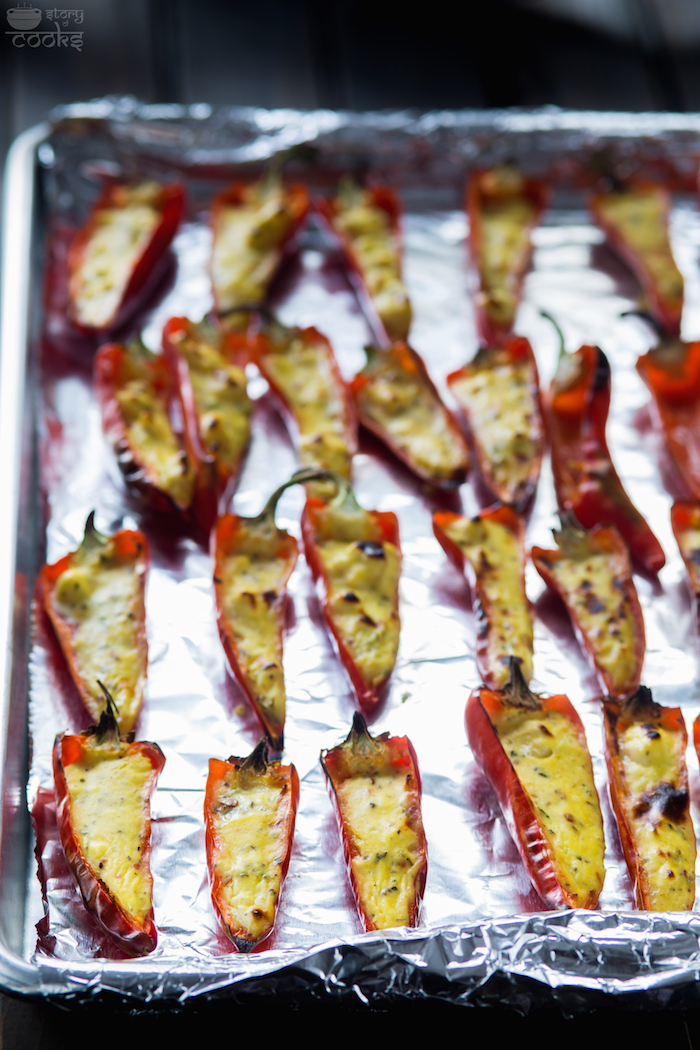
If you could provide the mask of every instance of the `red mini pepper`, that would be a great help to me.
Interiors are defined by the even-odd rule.
[[[529,691],[515,659],[511,660],[511,678],[503,689],[495,690],[482,686],[470,693],[465,716],[468,740],[477,762],[496,794],[509,831],[517,847],[534,888],[550,908],[595,908],[605,878],[602,818],[582,721],[566,695],[543,697]]]
[[[152,906],[152,878],[150,870],[150,797],[166,759],[157,744],[145,742],[134,743],[120,736],[109,701],[98,724],[79,736],[58,735],[52,753],[59,833],[67,862],[87,909],[109,937],[124,951],[134,957],[154,951],[157,939]]]
[[[350,383],[360,422],[378,437],[421,479],[429,484],[444,488],[458,487],[464,480],[469,468],[469,454],[466,441],[455,419],[443,403],[420,356],[406,344],[398,342],[386,349],[370,346],[366,347],[367,365]]]
[[[387,732],[372,738],[361,714],[356,712],[349,735],[342,744],[321,753],[321,763],[327,778],[341,831],[346,864],[360,915],[367,931],[403,926],[417,926],[427,873],[427,846],[421,811],[421,783],[416,754],[408,737],[391,737]]]
[[[555,488],[560,511],[571,511],[585,528],[590,529],[599,524],[614,525],[628,545],[631,555],[650,572],[656,573],[666,564],[663,549],[643,517],[630,500],[612,463],[605,435],[611,392],[611,374],[608,360],[600,348],[586,344],[573,354],[566,353],[562,336],[559,364],[546,400],[546,416],[550,441]]]
[[[339,492],[329,503],[316,496],[308,496],[301,523],[306,559],[315,579],[321,586],[323,615],[362,708],[369,712],[379,702],[393,670],[398,650],[400,627],[398,594],[401,560],[398,520],[392,512],[368,511],[359,506],[348,483],[339,476],[333,476]]]
[[[507,337],[499,347],[481,347],[471,362],[447,376],[447,383],[465,415],[472,439],[481,475],[485,483],[499,500],[522,508],[534,494],[539,476],[544,445],[544,427],[540,398],[538,370],[531,344],[522,336]]]
[[[697,625],[700,627],[700,503],[676,501],[673,505],[671,511],[671,525],[682,557],[687,571],[694,602]]]
[[[531,232],[539,222],[549,199],[549,189],[543,181],[525,176],[513,165],[505,164],[491,169],[474,171],[468,180],[465,197],[465,206],[469,222],[469,239],[471,254],[478,272],[480,288],[477,297],[477,321],[480,334],[488,346],[499,345],[512,330],[525,276],[532,253]]]
[[[267,744],[263,739],[246,759],[231,756],[226,762],[210,758],[204,805],[207,860],[211,883],[212,900],[225,932],[240,952],[250,952],[271,934],[275,921],[280,891],[289,866],[299,794],[299,779],[295,766],[268,761]]]
[[[174,431],[171,414],[175,396],[176,383],[170,363],[165,356],[152,354],[139,340],[127,344],[107,344],[101,347],[95,358],[94,375],[96,395],[101,409],[103,430],[114,451],[128,487],[141,495],[145,502],[155,510],[181,513],[189,511],[194,495],[196,478],[185,434],[182,438]]]
[[[184,214],[185,196],[183,186],[176,183],[164,186],[154,182],[130,185],[114,181],[109,183],[95,204],[86,222],[73,238],[68,255],[69,285],[69,315],[74,324],[92,334],[103,335],[119,326],[132,314],[160,276],[165,256]]]

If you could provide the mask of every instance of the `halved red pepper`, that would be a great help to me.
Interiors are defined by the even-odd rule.
[[[367,931],[418,924],[427,871],[427,846],[421,811],[421,783],[416,754],[408,737],[391,737],[388,732],[372,738],[361,714],[356,712],[349,735],[342,744],[321,753],[321,763],[326,776],[340,826],[347,868],[361,918]]]
[[[250,422],[253,406],[247,392],[244,368],[233,361],[238,354],[237,348],[230,345],[232,337],[204,321],[197,324],[183,317],[175,317],[166,322],[163,333],[163,352],[177,381],[176,396],[180,406],[188,445],[197,477],[194,503],[202,524],[210,528],[219,505],[225,501],[238,474],[250,439]]]
[[[124,951],[134,957],[154,951],[157,941],[152,904],[152,878],[150,868],[150,797],[166,759],[157,744],[145,742],[132,743],[131,737],[121,738],[109,702],[98,723],[78,736],[58,735],[52,753],[59,833],[67,862],[87,909],[107,935]]]
[[[330,470],[350,479],[352,458],[357,450],[357,426],[354,405],[347,386],[343,379],[329,340],[315,328],[288,328],[271,319],[250,333],[248,340],[250,356],[269,385],[295,435],[298,455],[302,465]]]
[[[227,514],[218,519],[212,537],[212,553],[214,561],[214,585],[218,630],[231,672],[242,688],[274,749],[281,750],[283,745],[286,699],[282,657],[286,602],[286,586],[297,561],[298,547],[295,538],[275,525],[275,510],[282,493],[291,485],[319,477],[318,471],[301,471],[273,492],[262,511],[254,519]]]
[[[611,374],[608,360],[600,348],[586,344],[573,354],[566,353],[562,339],[559,363],[546,400],[546,416],[550,442],[555,487],[560,511],[571,511],[585,528],[590,529],[599,524],[614,525],[628,545],[631,555],[650,572],[656,573],[666,564],[663,549],[642,515],[631,502],[612,463],[605,435],[611,392]]]
[[[477,623],[476,662],[483,681],[492,689],[502,688],[508,681],[512,656],[519,660],[525,680],[529,681],[532,675],[533,645],[532,613],[525,589],[525,522],[512,507],[498,504],[471,519],[450,511],[437,511],[432,518],[435,536],[450,558],[461,571],[468,571]]]
[[[267,742],[263,739],[246,759],[231,756],[227,762],[210,758],[204,805],[207,861],[211,883],[212,900],[225,932],[240,952],[250,952],[271,934],[275,922],[280,891],[289,866],[299,794],[299,777],[294,766],[268,761]]]
[[[669,221],[670,199],[667,190],[659,184],[641,180],[636,180],[610,191],[597,193],[591,198],[590,205],[593,216],[606,235],[613,248],[625,261],[642,285],[649,309],[669,336],[679,336],[684,299],[684,282],[673,257],[669,239]]]
[[[516,660],[512,658],[510,679],[503,689],[495,690],[482,686],[470,693],[465,718],[469,744],[479,765],[496,794],[509,831],[517,847],[534,888],[550,908],[595,908],[605,877],[602,818],[583,723],[567,696],[560,694],[545,698],[528,690]]]
[[[636,368],[652,394],[654,411],[665,441],[667,452],[689,496],[700,500],[700,341],[687,343],[677,339],[662,336],[658,345],[638,358]]]
[[[189,510],[194,496],[196,478],[186,434],[182,438],[174,431],[171,415],[176,383],[168,359],[163,355],[154,355],[138,339],[128,344],[105,344],[97,353],[94,364],[94,378],[96,394],[101,409],[103,429],[113,448],[128,487],[141,495],[155,510],[185,512]]]
[[[584,529],[569,515],[562,515],[561,530],[552,530],[558,549],[549,551],[535,546],[531,553],[533,563],[543,580],[565,603],[581,646],[590,655],[606,692],[613,697],[624,697],[634,692],[639,686],[645,654],[645,635],[643,615],[633,580],[628,550],[617,529],[611,526],[597,526],[589,531]]]
[[[336,474],[337,494],[329,503],[316,496],[308,496],[301,523],[306,559],[314,577],[322,589],[322,607],[324,618],[363,710],[371,711],[380,700],[393,670],[397,656],[400,630],[398,591],[401,566],[401,552],[397,517],[391,512],[366,511],[358,504],[348,483]]]
[[[221,315],[244,306],[257,306],[265,300],[270,286],[280,268],[294,236],[305,221],[310,205],[308,191],[302,184],[284,184],[278,170],[271,171],[256,183],[235,181],[215,196],[212,202],[211,221],[213,240],[211,271],[215,309]]]
[[[52,623],[73,679],[88,712],[97,722],[105,708],[105,698],[98,680],[104,682],[111,693],[120,730],[127,733],[134,727],[141,706],[146,681],[148,657],[144,595],[150,559],[149,544],[143,532],[121,530],[110,536],[101,535],[94,527],[94,511],[87,519],[84,538],[77,550],[66,555],[56,563],[44,565],[39,576],[43,605]]]
[[[455,419],[442,402],[421,357],[405,343],[399,342],[386,349],[373,346],[366,347],[367,365],[350,383],[360,422],[378,437],[420,478],[430,484],[445,488],[457,487],[464,481],[469,467],[469,453],[465,439]]]
[[[691,589],[695,606],[696,622],[700,628],[700,503],[676,501],[673,505],[671,511],[671,525],[688,574]]]
[[[481,475],[485,483],[500,501],[522,507],[529,501],[537,487],[544,445],[544,428],[540,398],[538,370],[531,344],[523,336],[507,337],[499,347],[481,347],[471,362],[447,376],[447,383],[465,415],[471,435]]]
[[[336,197],[322,200],[317,207],[341,247],[356,290],[377,337],[382,343],[407,339],[412,317],[411,303],[402,278],[401,204],[398,195],[388,185],[376,185],[364,188],[348,177],[342,181]]]
[[[680,708],[665,708],[655,703],[648,688],[640,686],[636,693],[625,701],[606,699],[603,705],[610,792],[624,854],[639,908],[653,911],[692,910],[695,895],[696,840],[691,818],[686,761],[687,733]]]
[[[469,239],[471,254],[479,276],[480,289],[477,295],[477,321],[480,334],[488,346],[499,345],[512,330],[525,276],[532,253],[532,232],[540,220],[549,198],[549,189],[542,180],[528,177],[511,164],[504,164],[491,169],[474,171],[468,180],[465,196],[465,206],[469,222]]]
[[[163,261],[184,214],[185,196],[183,186],[177,183],[165,185],[150,181],[133,185],[111,181],[93,207],[86,222],[73,238],[68,255],[69,285],[69,316],[75,325],[93,334],[104,335],[124,322],[161,275]]]

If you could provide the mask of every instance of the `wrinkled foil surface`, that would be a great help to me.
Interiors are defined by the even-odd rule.
[[[692,999],[700,965],[696,914],[638,914],[608,799],[597,682],[562,609],[528,562],[526,585],[535,613],[534,690],[569,694],[585,725],[605,822],[607,874],[598,912],[546,912],[530,884],[492,792],[472,758],[464,730],[464,704],[479,680],[475,662],[475,624],[468,585],[432,536],[431,513],[442,506],[474,514],[493,501],[471,477],[454,495],[441,496],[426,488],[369,438],[354,461],[354,488],[362,506],[398,514],[403,552],[400,650],[387,698],[370,722],[370,730],[410,736],[420,761],[429,868],[420,928],[364,935],[346,875],[339,833],[319,762],[319,752],[345,739],[357,704],[322,623],[319,601],[302,554],[289,584],[290,608],[284,660],[288,700],[283,762],[294,762],[302,783],[294,846],[273,937],[251,956],[237,955],[220,930],[212,907],[204,849],[203,800],[208,758],[248,755],[260,737],[257,722],[226,668],[216,628],[210,553],[185,532],[144,524],[154,555],[146,595],[149,647],[148,687],[136,737],[159,743],[167,758],[152,804],[152,863],[158,947],[149,958],[124,962],[94,926],[74,889],[61,854],[52,807],[51,751],[56,733],[81,731],[89,724],[45,619],[38,612],[31,661],[30,711],[32,755],[27,801],[35,816],[46,889],[47,919],[35,866],[28,872],[25,956],[38,968],[48,990],[59,972],[78,998],[110,988],[136,1000],[222,995],[310,995],[375,1003],[432,996],[468,1003],[505,1003],[523,1010],[555,1002],[569,1012],[607,999],[645,1007]],[[164,322],[176,314],[199,320],[211,307],[207,199],[233,175],[253,173],[281,148],[312,142],[317,152],[294,171],[319,188],[347,168],[394,183],[405,195],[405,276],[415,314],[410,338],[447,403],[454,407],[444,377],[473,357],[478,345],[472,299],[477,282],[468,260],[461,192],[468,168],[513,156],[531,170],[561,173],[552,206],[534,235],[534,253],[515,330],[531,339],[544,389],[555,370],[559,341],[542,308],[560,320],[570,351],[587,342],[602,346],[614,373],[608,436],[614,463],[630,495],[664,546],[667,563],[657,579],[635,575],[648,635],[643,680],[660,704],[681,705],[689,731],[699,710],[697,628],[685,571],[669,524],[673,490],[665,488],[660,441],[651,424],[648,394],[633,365],[655,338],[642,320],[619,317],[638,303],[639,286],[588,216],[577,173],[603,145],[632,170],[665,170],[676,186],[671,230],[675,256],[687,283],[683,337],[700,338],[700,214],[690,189],[696,168],[700,118],[603,114],[438,114],[425,117],[140,107],[131,100],[107,100],[59,112],[53,134],[39,149],[48,208],[47,233],[82,220],[101,170],[185,177],[193,211],[174,241],[177,269],[173,285],[143,320],[143,340],[158,351]],[[73,357],[45,353],[39,394],[40,476],[46,515],[44,560],[53,562],[78,546],[90,510],[101,532],[142,525],[139,506],[127,495],[102,432],[90,376],[91,357],[82,350]],[[332,245],[312,218],[273,291],[272,306],[285,324],[314,325],[330,338],[346,380],[362,367],[370,332]],[[292,441],[264,381],[250,366],[249,389],[256,402],[251,445],[231,508],[251,516],[297,466]],[[527,545],[550,546],[557,508],[547,457],[527,524]],[[303,494],[299,488],[284,493],[277,523],[298,537]],[[696,829],[700,796],[697,758],[690,745],[688,759]]]

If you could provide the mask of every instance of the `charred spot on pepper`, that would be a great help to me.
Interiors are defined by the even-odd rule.
[[[687,789],[678,789],[666,781],[662,781],[644,793],[634,808],[633,813],[635,817],[640,817],[653,809],[657,811],[660,819],[662,817],[674,823],[679,823],[685,819],[689,802],[689,797]]]
[[[356,547],[362,551],[367,557],[379,559],[385,559],[385,552],[383,547],[381,544],[371,541],[357,541]]]

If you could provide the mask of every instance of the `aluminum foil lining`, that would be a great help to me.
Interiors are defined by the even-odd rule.
[[[420,929],[363,934],[344,868],[340,839],[319,762],[319,752],[346,737],[356,703],[323,627],[319,602],[302,556],[292,577],[285,663],[288,699],[284,760],[296,764],[302,786],[293,853],[273,938],[251,956],[236,955],[216,924],[206,871],[202,808],[208,758],[249,754],[260,736],[256,721],[226,668],[215,624],[210,553],[188,536],[147,527],[154,558],[147,591],[149,679],[137,737],[158,742],[167,759],[152,806],[154,903],[160,943],[147,959],[123,962],[92,924],[67,874],[52,813],[51,752],[55,734],[89,724],[47,625],[37,616],[31,663],[30,709],[32,760],[26,797],[36,816],[48,914],[35,869],[28,872],[25,956],[38,970],[47,995],[59,987],[80,999],[110,988],[138,1001],[196,996],[306,993],[372,1002],[435,996],[458,1002],[504,1002],[523,1010],[556,1002],[568,1013],[606,998],[646,1006],[693,1000],[700,961],[697,914],[650,915],[633,911],[633,896],[608,800],[598,685],[563,612],[529,563],[526,583],[536,614],[533,689],[568,693],[584,721],[606,825],[606,879],[598,912],[544,912],[506,829],[494,795],[473,761],[464,730],[464,704],[479,679],[474,658],[475,626],[468,586],[432,536],[431,514],[439,505],[476,513],[489,499],[468,481],[454,497],[437,498],[376,444],[367,442],[354,462],[354,488],[362,505],[398,514],[403,551],[400,652],[387,699],[371,722],[371,731],[411,737],[423,777],[423,815],[429,847],[429,870]],[[700,118],[651,115],[542,113],[377,115],[142,106],[114,98],[57,112],[54,134],[41,147],[50,234],[80,220],[98,187],[96,173],[111,169],[185,177],[194,211],[174,241],[177,269],[172,286],[144,320],[146,345],[157,351],[164,322],[176,314],[198,320],[211,308],[206,201],[228,178],[292,145],[311,142],[315,151],[292,163],[317,187],[346,166],[396,184],[405,193],[405,276],[415,312],[411,341],[449,405],[445,376],[471,358],[478,348],[460,190],[468,167],[513,155],[533,169],[569,172],[534,238],[534,255],[515,329],[531,339],[544,387],[555,370],[558,339],[541,308],[560,320],[570,349],[592,342],[604,348],[613,370],[609,441],[617,472],[664,547],[668,562],[657,579],[636,575],[648,644],[643,679],[660,703],[681,706],[689,727],[700,710],[696,626],[686,576],[670,527],[671,494],[661,481],[659,439],[651,427],[647,392],[633,365],[654,339],[644,322],[619,316],[637,303],[639,287],[588,217],[577,172],[603,144],[620,163],[670,171],[682,191],[696,169]],[[53,562],[77,546],[91,510],[101,531],[140,526],[139,507],[127,495],[105,442],[91,385],[91,354],[75,357],[45,352],[39,406],[41,484],[47,509],[45,560]],[[312,219],[274,290],[272,306],[285,324],[314,325],[329,336],[346,379],[361,367],[370,333],[333,248]],[[250,516],[297,466],[293,446],[265,382],[250,366],[250,393],[256,400],[252,442],[232,507]],[[700,216],[693,196],[678,192],[672,214],[673,249],[687,283],[683,336],[700,336]],[[527,544],[549,546],[557,508],[547,459],[528,521]],[[279,504],[278,523],[298,536],[303,493],[292,489]],[[691,795],[700,801],[697,757],[689,747]]]

